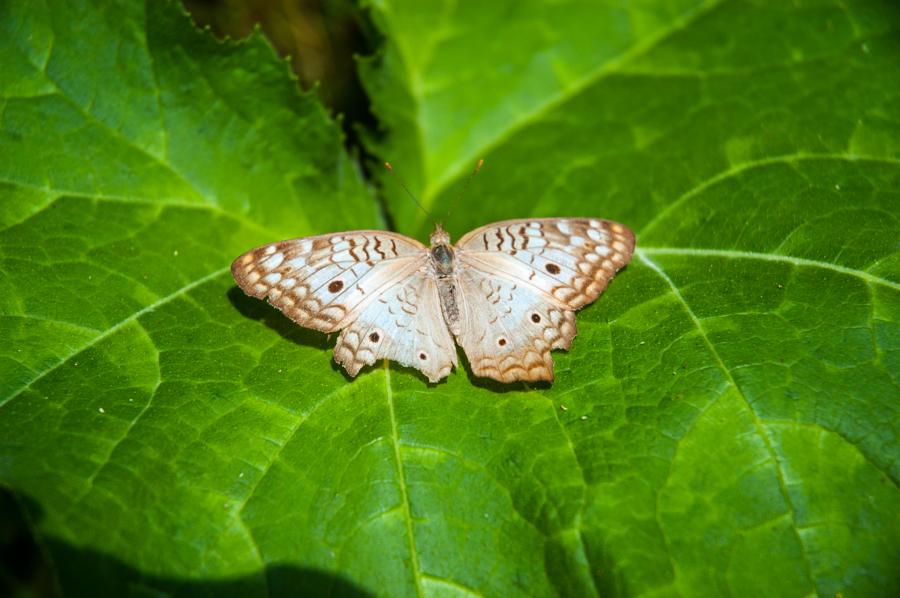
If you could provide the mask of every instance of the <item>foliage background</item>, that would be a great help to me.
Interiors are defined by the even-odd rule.
[[[396,595],[896,595],[900,590],[898,407],[900,284],[900,8],[893,2],[682,0],[638,2],[240,2],[189,2],[194,18],[244,42],[218,42],[169,2],[87,2],[0,3],[0,468],[4,593],[63,594],[279,594],[291,592]],[[579,315],[579,335],[570,353],[556,355],[557,381],[550,387],[498,386],[460,371],[438,386],[403,368],[374,367],[351,383],[331,361],[330,340],[292,325],[271,308],[238,292],[227,272],[232,257],[261,242],[342,229],[386,226],[423,238],[431,226],[377,164],[390,158],[425,204],[442,214],[478,157],[487,164],[446,224],[454,237],[492,219],[593,214],[626,222],[638,233],[639,253],[598,302]],[[258,21],[301,79],[303,93],[253,23]]]

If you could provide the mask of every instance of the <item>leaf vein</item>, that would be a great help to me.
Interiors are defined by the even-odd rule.
[[[413,530],[411,510],[404,469],[400,451],[400,443],[394,406],[393,393],[390,374],[389,361],[384,359],[385,389],[391,425],[391,431],[398,476],[398,480],[403,506],[407,537],[410,553],[410,560],[412,572],[415,581],[417,595],[421,597],[425,594],[422,585],[422,577]]]
[[[852,154],[814,153],[799,153],[779,155],[746,162],[726,169],[697,183],[660,211],[645,225],[638,234],[639,237],[644,237],[668,215],[683,204],[711,187],[730,178],[754,169],[779,164],[789,164],[809,160],[836,160],[878,162],[900,166],[900,159]]]
[[[648,53],[675,33],[686,28],[703,15],[722,3],[721,0],[709,0],[698,7],[685,12],[678,18],[672,20],[671,25],[637,44],[617,57],[603,63],[569,86],[536,106],[495,138],[486,142],[477,152],[480,156],[486,154],[510,138],[516,133],[564,103],[574,95],[614,73],[624,65]],[[437,195],[473,161],[473,153],[469,152],[460,155],[454,164],[446,170],[444,175],[422,193],[423,202],[427,207]]]
[[[556,401],[550,400],[550,409],[559,428],[571,452],[579,474],[582,484],[582,493],[580,499],[573,526],[578,537],[580,547],[589,570],[588,576],[592,583],[593,595],[597,596],[601,595],[594,576],[591,572],[593,568],[587,548],[587,544],[582,531],[583,523],[583,515],[584,507],[587,501],[587,480],[582,462],[565,425],[560,420],[558,411],[555,405]]]
[[[766,433],[763,425],[751,402],[735,379],[705,331],[701,321],[693,311],[671,278],[654,262],[640,252],[636,252],[639,258],[669,286],[673,295],[682,306],[687,315],[698,331],[711,356],[721,370],[723,374],[745,404],[752,419],[755,431],[762,442],[773,464],[777,481],[781,495],[789,511],[792,523],[791,528],[801,548],[809,579],[813,581],[816,577],[813,571],[812,563],[805,544],[797,529],[796,511],[785,481],[784,471],[769,437]]]
[[[100,463],[92,474],[86,479],[86,488],[70,504],[69,512],[76,508],[81,502],[92,490],[97,477],[110,463],[117,449],[127,438],[137,424],[149,409],[162,381],[162,377],[159,350],[154,346],[156,354],[157,378],[154,385],[147,398],[146,402],[137,415],[128,425],[123,433],[113,444],[109,450],[104,460]],[[144,332],[147,336],[149,341],[149,335],[144,328]],[[136,325],[140,326],[139,321]]]
[[[89,341],[82,344],[52,366],[44,370],[36,377],[29,382],[19,387],[8,396],[0,400],[0,408],[17,397],[23,392],[48,375],[75,356],[87,350],[122,329],[129,324],[137,320],[142,316],[200,286],[230,271],[227,267],[215,271],[190,283],[163,297],[130,315]]]
[[[746,251],[694,248],[664,247],[641,247],[635,252],[644,256],[661,255],[732,258],[734,259],[747,259],[786,263],[800,267],[811,267],[827,269],[843,274],[859,278],[870,284],[876,284],[900,291],[900,283],[888,280],[872,274],[866,271],[822,261],[780,254]]]

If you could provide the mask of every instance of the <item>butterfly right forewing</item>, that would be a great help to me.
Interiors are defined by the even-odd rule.
[[[462,237],[458,244],[460,260],[490,274],[529,286],[542,293],[553,303],[561,307],[576,310],[594,301],[603,291],[616,272],[629,262],[635,246],[634,234],[625,226],[613,221],[582,218],[546,218],[504,221],[479,228]]]

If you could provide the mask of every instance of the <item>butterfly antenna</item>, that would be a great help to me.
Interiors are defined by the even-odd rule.
[[[472,180],[479,171],[484,162],[484,159],[479,159],[474,169],[469,177],[466,181],[462,190],[457,195],[451,203],[446,215],[444,219],[449,219],[450,212],[457,203],[466,193]]]
[[[413,201],[429,218],[433,220],[431,213],[426,209],[422,205],[404,183],[400,176],[395,172],[393,168],[389,162],[384,162],[384,164],[389,171],[395,176],[400,185]]]

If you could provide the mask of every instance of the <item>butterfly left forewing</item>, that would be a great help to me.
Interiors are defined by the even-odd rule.
[[[231,268],[234,279],[247,294],[259,298],[264,298],[300,325],[326,332],[334,332],[344,327],[384,288],[412,274],[428,259],[427,249],[420,243],[404,236],[382,231],[354,231],[282,241],[258,247],[238,257]]]

